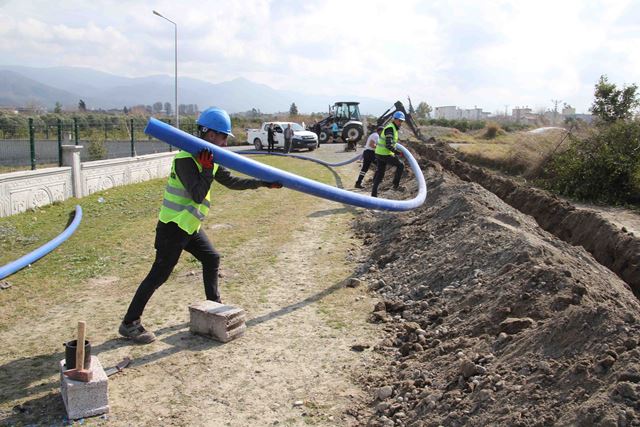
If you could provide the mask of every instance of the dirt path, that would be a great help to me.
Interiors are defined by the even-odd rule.
[[[640,213],[632,210],[618,207],[610,207],[598,206],[583,204],[574,204],[578,209],[596,212],[607,220],[628,232],[632,233],[636,236],[640,236]]]
[[[327,277],[334,276],[333,266],[321,263],[322,247],[343,247],[326,231],[329,224],[325,217],[310,218],[308,226],[277,254],[274,263],[263,270],[260,286],[264,287],[261,305],[250,309],[247,333],[243,338],[225,345],[218,345],[188,334],[186,325],[162,335],[161,352],[179,347],[182,351],[130,370],[125,377],[115,379],[112,391],[113,414],[127,414],[124,424],[149,422],[156,419],[164,424],[193,425],[204,423],[214,425],[299,425],[307,419],[311,422],[349,424],[343,413],[353,399],[363,399],[362,391],[353,383],[353,369],[376,363],[372,352],[357,353],[350,350],[353,344],[370,343],[375,329],[365,323],[363,314],[370,309],[371,304],[360,289],[344,289],[342,281],[327,281]],[[146,410],[133,414],[129,395],[132,390],[141,396],[137,404]],[[322,203],[323,210],[339,207],[331,203]],[[333,304],[338,300],[350,301],[354,304]]]
[[[155,294],[145,315],[149,325],[158,335],[158,342],[145,346],[134,346],[115,336],[120,313],[130,297],[131,284],[123,285],[118,277],[101,277],[88,282],[78,298],[81,303],[50,307],[46,315],[29,326],[29,333],[25,334],[25,325],[17,325],[1,333],[0,341],[25,349],[25,357],[7,362],[7,355],[1,353],[4,386],[0,386],[0,420],[4,423],[60,424],[65,419],[54,365],[45,375],[28,374],[29,366],[42,367],[63,356],[59,351],[77,317],[90,319],[93,353],[98,355],[103,365],[111,366],[127,355],[133,358],[132,366],[109,380],[110,406],[109,425],[201,425],[224,426],[273,425],[351,425],[358,421],[345,413],[346,408],[368,401],[368,394],[356,382],[357,377],[375,370],[381,356],[371,350],[381,327],[366,322],[374,302],[363,287],[344,286],[356,268],[361,243],[352,237],[351,224],[356,211],[337,203],[310,197],[305,199],[311,212],[301,223],[292,221],[293,237],[281,247],[271,247],[268,230],[258,227],[255,237],[239,246],[223,260],[223,285],[236,282],[244,258],[248,267],[259,253],[269,253],[268,261],[259,266],[258,279],[251,283],[236,283],[234,288],[222,289],[224,301],[247,310],[247,330],[243,338],[224,344],[189,334],[187,304],[202,299],[199,272],[182,269]],[[357,173],[357,164],[338,170],[349,182]],[[221,234],[233,224],[211,226]],[[363,351],[353,351],[353,345],[368,347]]]

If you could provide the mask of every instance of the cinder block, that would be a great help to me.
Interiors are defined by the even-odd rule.
[[[78,419],[107,413],[109,412],[108,395],[108,378],[100,362],[96,356],[91,356],[91,362],[92,380],[88,382],[75,381],[62,374],[66,369],[64,358],[60,362],[61,392],[67,413],[68,419]]]
[[[211,337],[222,342],[228,342],[243,335],[246,329],[245,320],[245,313],[243,309],[206,300],[189,305],[190,319],[190,331],[195,334],[199,334]]]

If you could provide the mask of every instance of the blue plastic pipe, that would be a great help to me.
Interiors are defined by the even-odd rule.
[[[394,211],[405,211],[417,208],[424,203],[427,193],[426,185],[423,174],[417,162],[406,148],[398,144],[397,147],[402,151],[418,181],[418,193],[415,198],[408,200],[395,200],[375,198],[337,188],[269,166],[216,146],[156,119],[150,118],[144,132],[156,138],[190,153],[196,155],[203,149],[213,151],[215,162],[226,167],[264,181],[281,183],[284,187],[338,202],[370,209]]]
[[[48,254],[69,238],[75,231],[78,227],[82,219],[83,212],[81,206],[77,205],[75,209],[75,215],[73,220],[71,223],[63,232],[53,239],[39,248],[4,266],[0,267],[0,279],[3,279],[11,275]]]

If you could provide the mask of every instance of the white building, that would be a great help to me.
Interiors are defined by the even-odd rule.
[[[458,109],[456,106],[443,106],[439,107],[435,107],[434,117],[437,119],[442,119],[451,120],[458,119],[457,113]]]
[[[455,120],[460,120],[464,119],[469,120],[483,120],[487,118],[490,114],[490,113],[483,112],[481,108],[461,109],[456,106],[442,106],[440,107],[436,107],[434,113],[434,118],[438,119]]]

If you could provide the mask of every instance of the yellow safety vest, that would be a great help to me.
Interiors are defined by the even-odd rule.
[[[394,134],[391,146],[394,150],[398,140],[398,131],[394,123],[392,122],[383,129],[378,140],[375,151],[375,155],[394,156],[395,154],[387,148],[385,132],[390,126],[393,130]]]
[[[165,190],[163,203],[159,215],[159,220],[164,223],[174,222],[183,230],[190,235],[199,230],[202,221],[209,211],[210,205],[210,189],[206,196],[202,203],[197,203],[193,201],[190,194],[186,189],[180,180],[175,170],[175,162],[177,159],[190,158],[194,161],[199,171],[202,172],[202,167],[191,154],[185,151],[179,151],[173,160],[171,170]],[[214,176],[218,168],[218,164],[214,164],[213,174]]]

